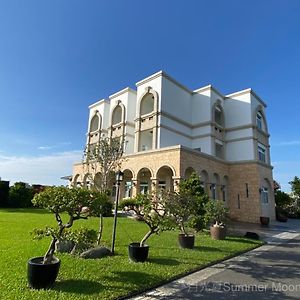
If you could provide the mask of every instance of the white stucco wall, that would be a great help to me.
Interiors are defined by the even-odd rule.
[[[225,159],[232,161],[252,160],[256,158],[257,144],[253,138],[256,136],[255,129],[256,121],[255,116],[258,106],[266,118],[265,107],[265,103],[254,93],[249,89],[225,96],[223,96],[211,86],[204,87],[193,92],[183,86],[162,72],[158,72],[136,83],[137,88],[136,92],[128,88],[120,91],[110,96],[110,103],[106,100],[100,101],[90,107],[89,123],[96,110],[102,115],[103,129],[107,129],[111,125],[110,123],[112,112],[119,100],[125,106],[125,118],[126,126],[125,131],[126,149],[126,153],[131,153],[134,151],[135,135],[135,118],[139,117],[139,102],[149,87],[158,94],[158,114],[157,147],[161,148],[180,144],[191,148],[201,148],[202,152],[215,156],[215,140],[213,135],[216,134],[214,126],[212,128],[213,114],[213,108],[216,102],[219,102],[224,112],[225,128],[224,145]],[[266,142],[267,145],[269,140],[265,136]],[[231,131],[227,131],[228,127]]]
[[[191,140],[188,138],[174,132],[162,127],[159,128],[160,134],[160,148],[177,145],[182,145],[191,148],[192,146]]]
[[[201,152],[203,152],[207,154],[212,154],[213,149],[212,148],[212,142],[211,137],[205,137],[201,138],[195,138],[192,143],[192,149],[201,148]]]
[[[254,160],[255,158],[253,142],[252,138],[248,140],[246,140],[234,142],[230,142],[226,144],[225,157],[226,160],[231,161],[233,161]]]
[[[197,93],[192,95],[192,99],[191,120],[194,125],[195,124],[207,122],[211,120],[210,110],[211,108],[211,101],[210,99],[211,91],[209,88],[208,90],[202,91],[197,92]]]
[[[225,124],[226,127],[228,128],[246,125],[248,124],[252,124],[251,107],[251,96],[250,92],[240,95],[235,95],[229,97],[231,98],[226,98],[224,102]]]
[[[162,84],[161,107],[161,111],[164,111],[173,116],[182,120],[186,122],[191,122],[191,94],[187,91],[173,82],[163,76],[162,80]]]

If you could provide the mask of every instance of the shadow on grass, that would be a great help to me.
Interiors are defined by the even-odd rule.
[[[120,282],[127,285],[132,285],[138,287],[140,286],[152,284],[156,282],[163,281],[164,278],[160,276],[149,274],[143,272],[133,271],[120,271],[116,272],[113,272],[113,276],[107,276],[106,278],[110,280],[112,282]],[[119,289],[121,287],[114,287]],[[124,287],[121,288],[122,290]]]
[[[179,265],[180,263],[179,261],[174,259],[168,258],[152,258],[147,260],[150,263],[155,263],[153,264],[163,265],[172,266]]]
[[[222,250],[218,248],[214,247],[206,246],[202,246],[202,245],[200,246],[194,246],[193,250],[194,249],[195,250],[202,251],[206,251],[221,252]]]
[[[103,291],[103,286],[99,283],[95,281],[86,280],[80,279],[73,279],[69,280],[65,280],[57,281],[54,286],[53,290],[55,290],[65,292],[83,294],[87,295],[90,294],[99,293],[102,289]]]

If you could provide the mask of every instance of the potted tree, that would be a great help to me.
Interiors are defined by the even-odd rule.
[[[40,193],[35,195],[32,201],[35,206],[46,209],[54,214],[57,224],[57,228],[53,228],[47,227],[46,231],[49,232],[52,237],[49,247],[44,256],[31,258],[28,262],[28,273],[27,271],[29,286],[38,289],[45,288],[43,289],[50,288],[54,283],[58,274],[60,265],[60,260],[54,256],[56,242],[64,236],[64,231],[72,226],[75,220],[87,218],[87,214],[82,212],[84,207],[88,207],[93,199],[89,191],[81,188],[77,188],[69,189],[65,187],[49,187]],[[67,222],[63,222],[61,214],[65,212],[68,217]]]
[[[168,198],[167,204],[167,208],[175,223],[181,231],[178,236],[178,241],[181,248],[187,248],[191,249],[194,247],[195,239],[195,235],[189,230],[192,229],[195,231],[202,229],[202,221],[204,214],[204,204],[208,198],[204,192],[201,196],[195,196],[185,192],[180,191],[177,193],[171,193]]]
[[[205,206],[206,213],[205,214],[205,220],[207,224],[211,224],[210,228],[210,232],[212,239],[221,240],[225,239],[226,235],[226,228],[225,223],[227,219],[228,210],[224,205],[223,201],[219,200],[210,200]]]
[[[194,248],[195,235],[188,232],[188,228],[194,229],[196,231],[203,229],[204,225],[204,212],[205,214],[204,205],[209,201],[208,197],[203,188],[201,182],[199,175],[194,172],[190,177],[180,182],[179,187],[179,191],[170,195],[172,196],[166,199],[169,199],[167,208],[173,217],[176,224],[179,228],[181,232],[178,237],[180,247],[185,248]]]
[[[131,261],[138,262],[143,262],[147,260],[149,251],[149,245],[146,244],[147,239],[153,234],[157,234],[163,231],[173,229],[173,224],[171,221],[167,211],[165,208],[165,196],[162,194],[154,193],[152,194],[138,194],[137,197],[124,199],[120,204],[119,207],[125,211],[130,211],[135,213],[138,217],[138,219],[146,223],[149,227],[149,231],[143,237],[140,242],[134,242],[130,244],[128,249],[129,253],[129,257]]]

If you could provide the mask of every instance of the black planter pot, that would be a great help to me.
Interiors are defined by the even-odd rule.
[[[190,249],[194,248],[195,236],[193,235],[187,235],[186,237],[186,235],[182,233],[178,235],[178,241],[181,248],[186,248]]]
[[[28,282],[30,287],[36,289],[48,289],[52,287],[57,277],[59,271],[60,265],[60,261],[58,258],[54,257],[54,261],[52,263],[48,264],[43,264],[43,257],[34,257],[36,258],[31,258],[28,262],[28,267],[27,272]]]
[[[149,246],[147,245],[140,246],[140,243],[131,243],[128,248],[129,257],[131,261],[138,262],[145,262],[147,259],[148,258]]]

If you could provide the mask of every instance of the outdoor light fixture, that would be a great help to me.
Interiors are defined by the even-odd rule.
[[[119,197],[120,185],[123,180],[124,176],[124,173],[120,170],[116,172],[116,191],[115,202],[114,217],[114,221],[112,237],[111,253],[114,254],[114,249],[116,232],[117,218],[117,213]]]
[[[119,184],[123,181],[124,175],[124,173],[123,172],[119,170],[119,171],[116,172],[116,183]]]

